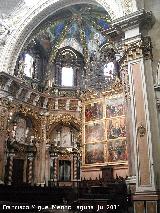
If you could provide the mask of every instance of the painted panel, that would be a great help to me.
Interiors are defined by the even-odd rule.
[[[112,98],[107,98],[106,101],[106,117],[108,118],[118,116],[124,115],[124,100],[122,95],[116,95],[114,96],[110,97]]]
[[[128,160],[127,144],[127,142],[125,139],[123,140],[116,139],[118,140],[113,140],[108,142],[108,162],[126,161]]]
[[[85,120],[86,122],[98,119],[102,119],[103,117],[103,108],[102,103],[93,103],[89,104],[85,106]]]
[[[104,144],[100,143],[95,143],[97,144],[89,144],[85,145],[85,163],[88,164],[100,163],[104,163]]]
[[[105,135],[104,123],[102,122],[98,123],[94,123],[85,125],[85,143],[87,143],[99,141],[103,141],[105,138],[104,139]]]
[[[106,126],[107,130],[107,138],[110,139],[114,139],[122,137],[126,137],[126,121],[124,117],[119,117],[121,118],[110,119],[112,120],[107,120]]]

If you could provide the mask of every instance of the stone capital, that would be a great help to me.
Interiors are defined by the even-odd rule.
[[[139,35],[130,39],[130,38],[124,40],[124,47],[123,45],[124,51],[124,56],[125,60],[130,61],[144,57],[144,59],[152,59],[152,47],[151,38],[148,36],[142,37],[144,36]]]

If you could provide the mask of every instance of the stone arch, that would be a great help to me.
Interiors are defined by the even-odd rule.
[[[15,110],[14,110],[12,118],[9,122],[8,128],[10,128],[14,122],[16,120],[17,116],[21,116],[19,117],[26,119],[24,120],[30,119],[32,123],[32,129],[35,131],[33,132],[37,135],[37,139],[38,141],[38,137],[41,135],[40,130],[40,123],[38,119],[36,117],[29,113],[25,113],[17,109]]]
[[[108,12],[112,19],[121,17],[125,14],[130,13],[136,10],[136,1],[134,0],[127,2],[129,1],[115,0],[106,1],[104,0],[88,0],[86,3],[86,0],[80,0],[76,2],[72,0],[47,0],[44,2],[40,1],[32,8],[25,14],[21,22],[20,22],[15,26],[15,29],[7,39],[6,44],[2,52],[0,68],[2,71],[7,72],[11,74],[13,74],[13,73],[17,58],[24,44],[34,29],[45,19],[49,16],[53,14],[53,10],[55,12],[61,9],[74,4],[86,4],[84,3],[99,5],[105,8],[107,12]]]
[[[49,137],[51,133],[54,129],[56,126],[60,125],[71,126],[76,129],[81,133],[81,121],[74,116],[73,116],[69,114],[61,114],[57,116],[56,116],[51,119],[50,124],[48,127],[47,133],[47,137]]]

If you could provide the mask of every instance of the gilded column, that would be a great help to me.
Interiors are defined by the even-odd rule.
[[[12,153],[9,153],[9,157],[8,162],[9,160],[8,165],[8,183],[6,184],[11,185],[12,183],[12,179],[13,167],[13,163],[14,153],[10,152]]]
[[[33,159],[34,159],[32,155],[31,154],[28,158],[28,184],[32,184],[33,176]]]
[[[54,182],[57,182],[58,178],[58,158],[55,158],[54,161]]]
[[[73,172],[73,179],[76,180],[77,180],[77,154],[74,154],[73,157],[73,166],[74,164],[73,169],[74,167]]]

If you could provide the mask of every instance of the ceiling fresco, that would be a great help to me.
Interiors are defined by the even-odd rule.
[[[51,54],[52,59],[54,58],[58,49],[66,46],[70,46],[78,51],[83,54],[85,50],[89,55],[96,51],[97,48],[104,44],[107,40],[106,33],[110,27],[111,20],[109,16],[103,8],[97,6],[89,5],[84,5],[75,5],[59,11],[54,16],[50,17],[38,26],[38,27],[32,34],[29,39],[25,48],[29,49],[29,48],[33,46],[39,49],[46,54]]]

